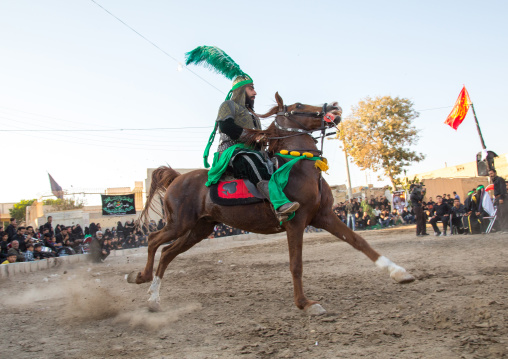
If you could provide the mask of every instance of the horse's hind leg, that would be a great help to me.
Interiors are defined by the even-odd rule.
[[[413,276],[407,273],[405,269],[397,265],[377,252],[370,246],[366,240],[356,233],[351,230],[330,210],[329,213],[319,214],[315,217],[311,225],[325,230],[348,243],[356,249],[364,253],[368,257],[380,268],[387,271],[392,279],[399,283],[408,283],[416,280]]]
[[[215,225],[204,220],[200,220],[196,225],[188,234],[179,238],[173,243],[163,249],[156,272],[156,274],[148,291],[150,298],[148,299],[149,305],[149,309],[152,311],[156,311],[160,310],[160,291],[161,281],[164,275],[166,269],[169,264],[175,257],[191,248],[212,233]]]

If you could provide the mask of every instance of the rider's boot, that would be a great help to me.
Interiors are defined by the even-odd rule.
[[[291,213],[295,211],[299,208],[300,204],[297,202],[289,202],[279,207],[276,211],[277,216],[280,217]],[[270,199],[268,185],[269,181],[265,180],[263,180],[258,182],[256,186],[259,191],[269,200]]]

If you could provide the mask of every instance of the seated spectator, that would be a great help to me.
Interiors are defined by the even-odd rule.
[[[15,240],[18,241],[19,247],[20,250],[24,252],[25,250],[26,252],[25,236],[26,228],[21,226],[17,228],[17,232],[13,237],[11,241],[11,242]]]
[[[363,213],[358,212],[356,213],[355,214],[355,218],[356,228],[359,229],[364,229],[366,228],[366,224],[363,220]]]
[[[393,209],[390,214],[390,217],[392,221],[392,225],[395,225],[402,224],[402,219],[400,215],[396,209]]]
[[[23,262],[25,261],[25,257],[23,252],[20,251],[19,247],[19,243],[17,240],[13,240],[11,243],[11,247],[8,251],[8,255],[15,253],[17,257],[16,261],[19,262]]]
[[[363,224],[364,222],[365,227],[369,227],[375,225],[374,221],[371,218],[367,212],[366,211],[363,213],[362,220]]]
[[[164,228],[165,224],[162,218],[161,218],[158,223],[157,226],[157,230],[162,230]]]
[[[27,262],[35,261],[34,260],[34,255],[33,251],[34,249],[34,245],[30,242],[29,242],[26,247],[26,251],[24,254],[26,263]]]
[[[407,207],[404,207],[404,208],[401,214],[402,218],[406,224],[411,224],[415,223],[415,216],[409,212]]]
[[[463,217],[466,213],[466,210],[464,205],[459,202],[461,201],[457,198],[455,198],[453,207],[451,209],[451,223],[452,227],[451,229],[451,233],[453,233],[453,229],[455,228],[457,229],[457,233],[462,234],[464,233],[463,222]]]
[[[380,196],[380,202],[383,207],[384,205],[384,209],[388,210],[389,212],[390,210],[390,203],[386,197],[382,196]]]
[[[50,248],[52,252],[56,255],[58,249],[62,247],[63,245],[63,243],[57,243],[56,241],[56,237],[52,236],[51,235],[50,233],[46,233],[44,236],[44,238],[43,242],[44,246]]]
[[[15,263],[17,260],[17,255],[14,253],[10,253],[9,255],[8,253],[7,259],[1,263],[2,265],[5,264]]]
[[[104,234],[104,238],[105,240],[108,239],[112,239],[113,237],[111,230],[109,228],[105,230]]]
[[[62,245],[60,246],[63,246],[66,240],[67,240],[70,238],[68,232],[67,227],[58,225],[57,227],[59,228],[59,233],[55,236],[56,238],[56,242]]]
[[[432,199],[432,197],[429,197],[429,201],[426,203],[426,207],[429,212],[430,215],[430,212],[435,204],[435,203]]]
[[[38,243],[34,245],[34,249],[33,254],[35,260],[39,260],[48,258],[56,256],[51,252],[45,252],[43,251],[43,247],[41,243]]]
[[[447,194],[446,197],[446,201],[450,208],[454,205],[454,198],[452,198],[450,194]]]
[[[122,244],[118,237],[114,236],[111,242],[112,249],[117,250],[122,249]]]
[[[83,239],[84,237],[83,229],[81,228],[80,224],[77,224],[73,227],[72,232],[73,234],[76,239]]]
[[[148,246],[148,237],[145,235],[144,235],[140,237],[140,240],[139,245],[142,246]]]
[[[35,232],[33,226],[27,226],[26,229],[25,235],[31,234],[33,238],[34,236],[35,238]]]
[[[382,227],[385,228],[392,226],[392,221],[388,212],[389,211],[384,210],[382,212],[381,210],[380,218],[379,220]]]
[[[112,248],[113,250],[111,243],[112,240],[110,239],[105,239],[104,242],[102,249],[102,261],[104,261],[111,252]]]
[[[373,212],[376,218],[373,220],[375,220],[377,224],[378,223],[380,218],[381,212],[380,208],[381,207],[377,206],[373,209]]]
[[[451,210],[447,203],[443,201],[442,196],[436,196],[437,202],[433,207],[430,213],[431,218],[429,221],[433,228],[436,236],[447,236],[446,232],[450,219],[449,215]],[[441,221],[443,225],[443,234],[437,226],[437,221]]]
[[[33,244],[36,240],[36,238],[34,238],[32,233],[31,232],[27,232],[26,234],[25,243],[26,248],[28,248],[28,244],[31,243]]]

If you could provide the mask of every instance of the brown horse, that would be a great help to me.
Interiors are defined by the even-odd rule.
[[[134,272],[128,275],[128,282],[140,284],[151,281],[149,304],[151,310],[160,310],[159,290],[166,268],[173,259],[210,235],[217,223],[224,223],[233,227],[256,233],[271,234],[286,231],[288,241],[290,264],[294,288],[294,301],[297,307],[310,315],[318,315],[326,312],[317,301],[308,300],[303,292],[302,275],[302,250],[304,229],[309,225],[325,230],[362,252],[380,268],[386,270],[394,280],[400,283],[412,282],[414,278],[404,269],[378,253],[359,235],[348,228],[332,211],[333,199],[331,190],[313,161],[301,160],[292,167],[289,181],[284,191],[290,200],[299,202],[300,206],[294,218],[280,225],[269,202],[235,206],[221,206],[210,201],[209,188],[205,186],[208,170],[197,170],[182,175],[168,167],[162,167],[154,171],[148,201],[141,217],[145,217],[154,194],[165,190],[164,205],[167,224],[163,229],[149,235],[146,267],[139,273]],[[276,93],[277,106],[261,117],[276,115],[274,122],[264,131],[249,130],[250,142],[267,140],[269,152],[273,154],[283,150],[304,150],[320,154],[311,135],[312,131],[323,129],[323,117],[325,112],[338,109],[335,107],[323,108],[296,103],[290,106],[284,106],[282,98]],[[154,259],[157,249],[163,244],[169,244],[163,248],[158,266],[153,278]],[[337,123],[328,123],[332,128]]]

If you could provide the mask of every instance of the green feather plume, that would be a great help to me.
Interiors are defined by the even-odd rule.
[[[209,69],[224,76],[230,80],[232,80],[238,76],[245,76],[250,77],[240,69],[240,67],[232,58],[219,48],[214,46],[200,46],[186,53],[186,65],[193,64],[197,65],[202,64],[204,67]]]

